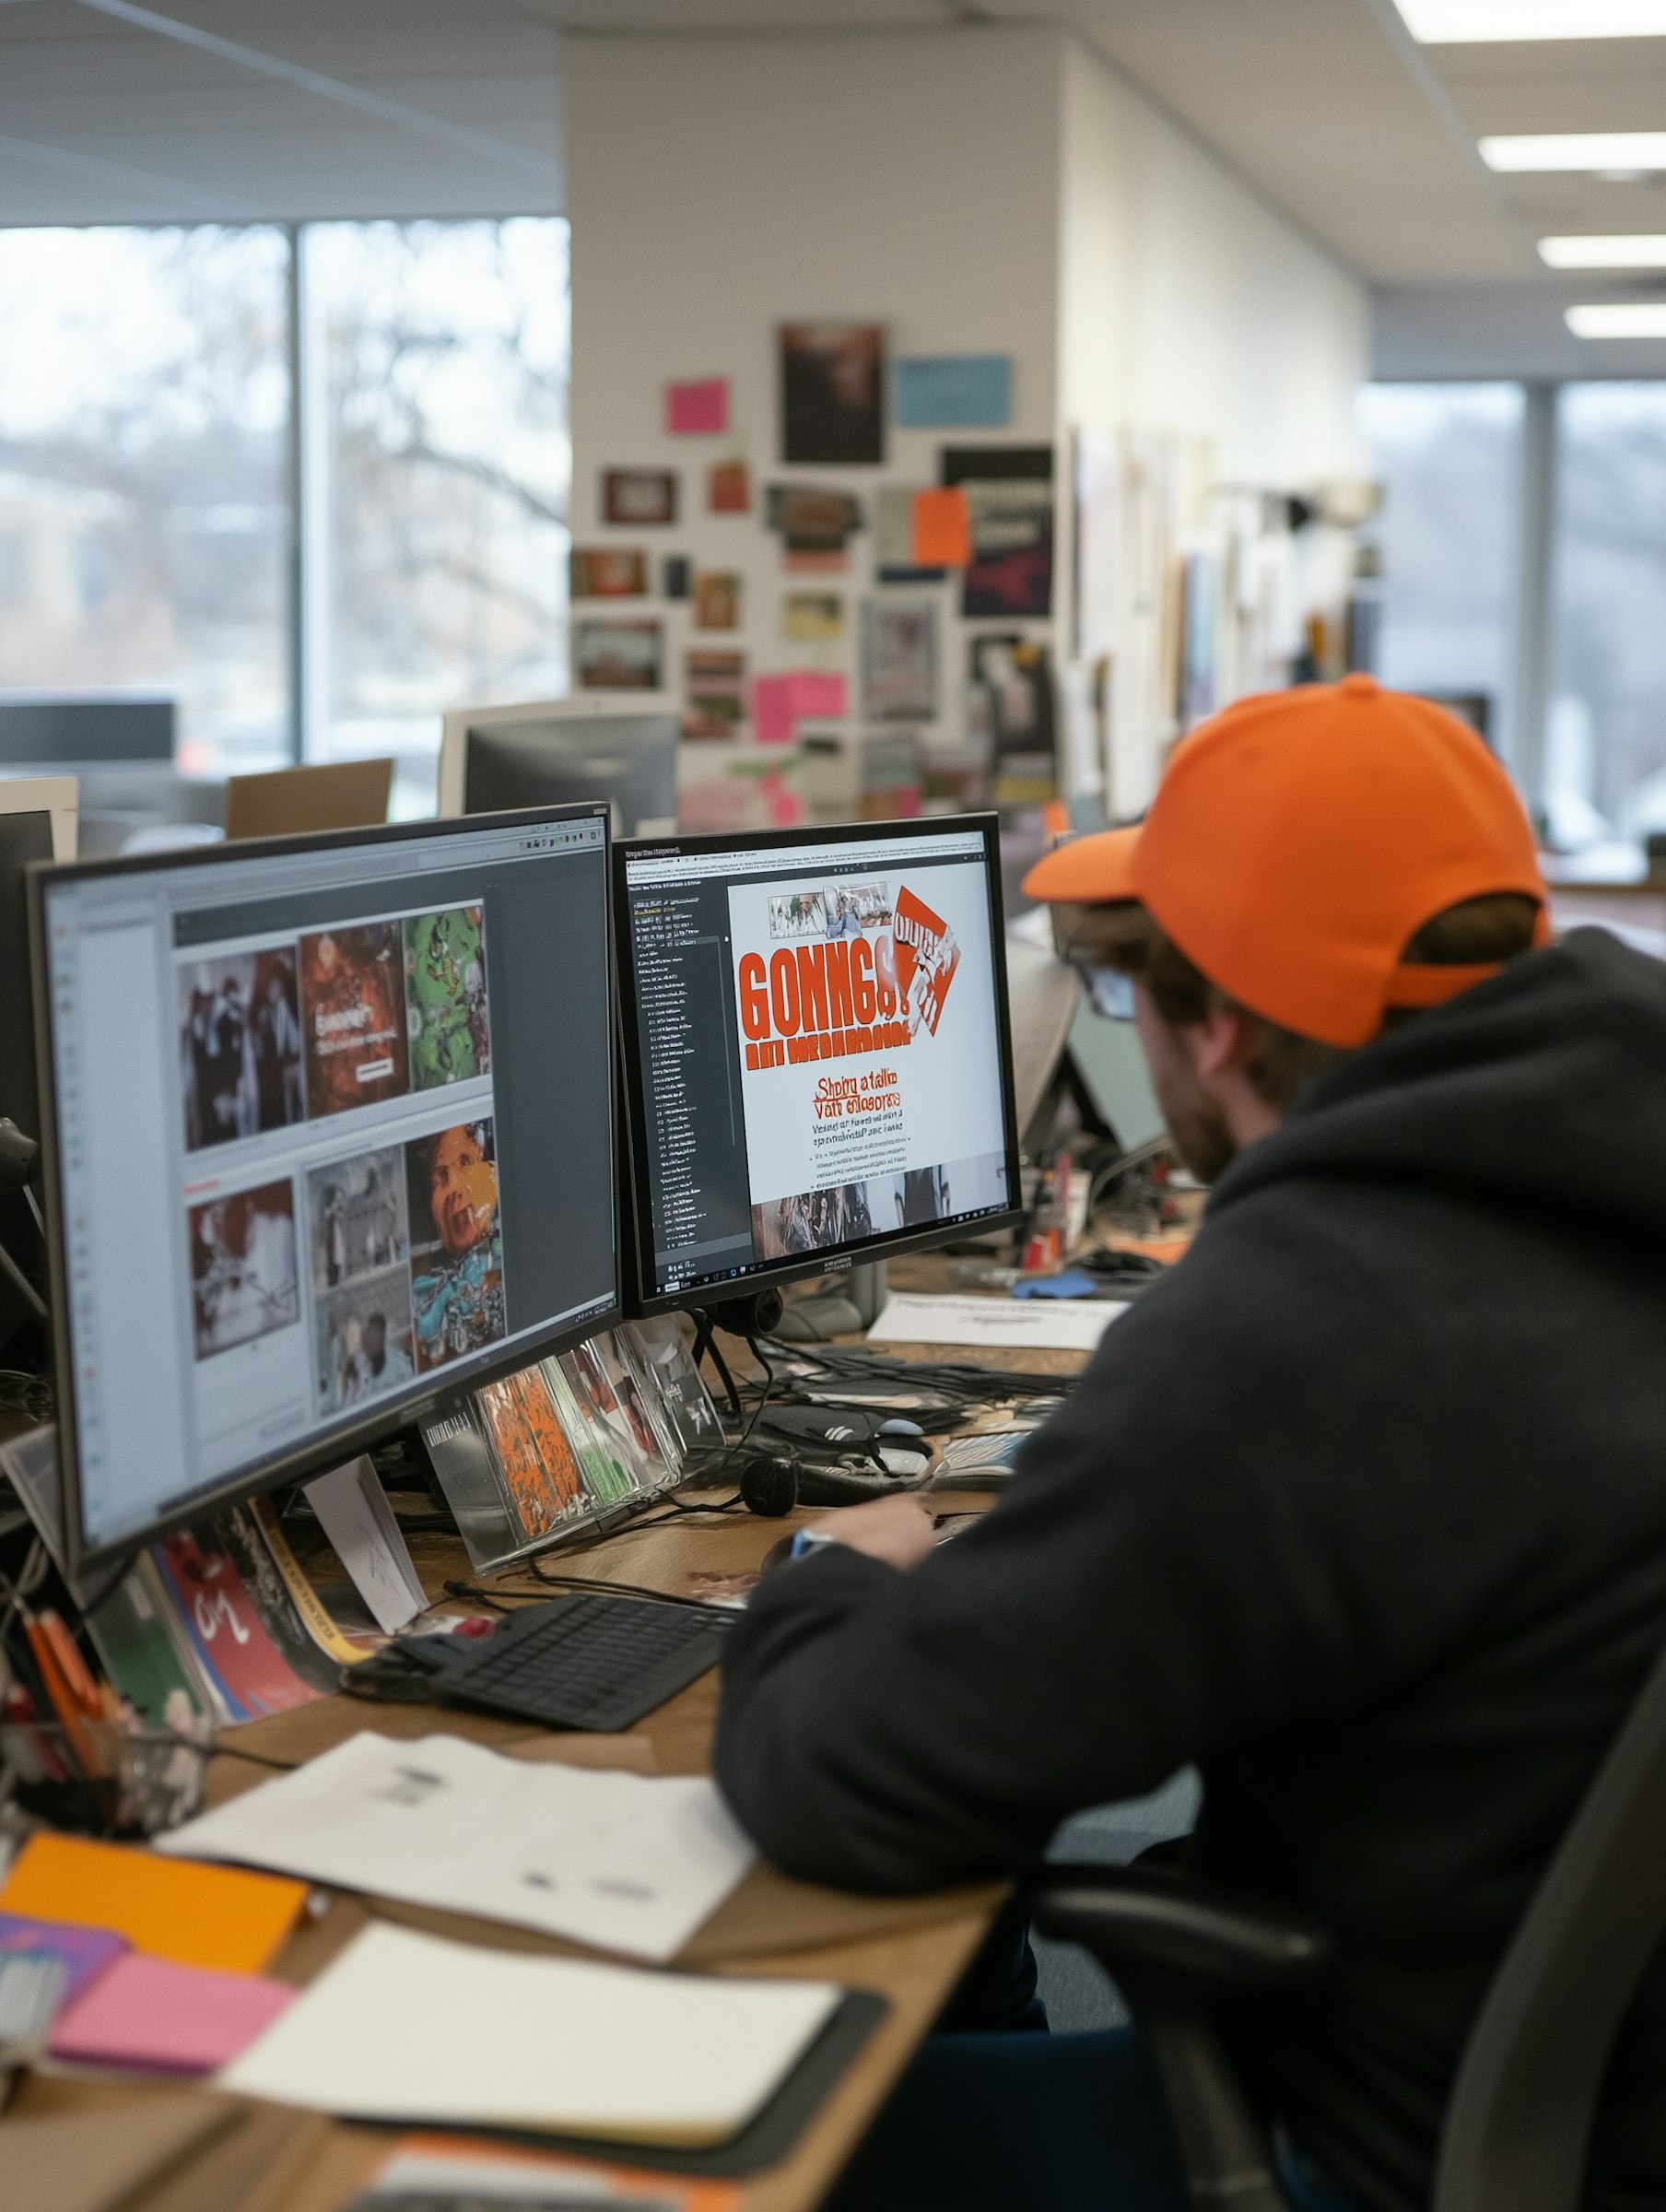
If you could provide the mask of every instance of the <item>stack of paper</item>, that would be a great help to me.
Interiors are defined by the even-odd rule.
[[[869,1341],[1044,1349],[1094,1350],[1108,1325],[1128,1310],[1124,1302],[1103,1300],[1075,1304],[961,1295],[933,1296],[894,1293],[870,1330]]]
[[[513,2127],[688,2147],[728,2141],[760,2111],[832,2015],[841,1994],[834,1985],[666,1974],[488,1951],[376,1924],[363,1933],[217,2080],[229,2092],[360,2118]]]
[[[182,1856],[237,1860],[413,1903],[477,1913],[651,1959],[670,1959],[745,1875],[756,1854],[706,1778],[663,1778],[522,1764],[447,1735],[403,1743],[365,1731],[288,1775],[253,1790],[158,1840],[157,1849]]]

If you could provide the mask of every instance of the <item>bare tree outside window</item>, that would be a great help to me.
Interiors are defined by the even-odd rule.
[[[326,418],[318,453],[323,482],[312,489],[326,518],[317,650],[323,681],[309,723],[309,749],[320,759],[392,751],[400,760],[400,811],[428,807],[442,710],[462,702],[565,691],[569,481],[567,225],[550,218],[500,222],[316,225],[306,233],[307,345],[323,346]]]
[[[0,231],[0,690],[165,692],[180,708],[179,767],[208,775],[280,765],[290,751],[290,236],[279,227]],[[442,711],[455,703],[558,693],[567,688],[569,231],[562,220],[527,218],[499,221],[320,224],[301,229],[301,507],[305,604],[302,727],[311,759],[394,754],[396,814],[429,811]]]
[[[276,228],[0,229],[0,689],[167,693],[179,702],[181,767],[199,771],[276,765],[287,749],[285,459],[288,404],[285,314],[287,239]]]

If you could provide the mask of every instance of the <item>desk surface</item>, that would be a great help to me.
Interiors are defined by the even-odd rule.
[[[999,1884],[920,1900],[858,1900],[762,1872],[698,1936],[686,1957],[714,1971],[823,1978],[882,1992],[890,2011],[786,2159],[750,2180],[741,2196],[745,2212],[796,2212],[818,2204],[874,2118],[980,1940],[1003,1892]],[[224,1732],[210,1782],[210,1800],[230,1796],[368,1725],[405,1735],[447,1729],[524,1756],[535,1745],[557,1746],[546,1733],[513,1723],[424,1707],[370,1706],[348,1698],[333,1698]],[[276,2150],[247,2189],[231,2194],[224,2182],[180,2194],[182,2177],[123,2203],[136,2212],[341,2212],[387,2151],[388,2134],[322,2120],[286,2138],[279,2174]],[[618,1532],[590,1548],[548,1556],[551,1571],[686,1595],[697,1574],[749,1572],[792,1523],[737,1513],[666,1517]],[[717,1705],[717,1677],[708,1676],[639,1724],[630,1748],[651,1771],[685,1774],[706,1770]],[[367,1900],[339,1898],[316,1926],[302,1927],[274,1967],[285,1978],[303,1983],[346,1943],[370,1912],[411,1920],[418,1916]],[[427,1591],[438,1600],[449,1578],[474,1580],[506,1600],[546,1597],[522,1568],[475,1578],[457,1537],[416,1534],[410,1546]],[[126,2102],[156,2092],[28,2077],[10,2110],[20,2116]],[[1079,1354],[977,1355],[981,1365],[1040,1367],[1067,1377],[1082,1367]],[[453,1922],[451,1931],[525,1948],[569,1948],[499,1925]],[[445,1916],[427,1915],[418,1924],[445,1927]],[[977,1501],[956,1494],[952,1511]]]

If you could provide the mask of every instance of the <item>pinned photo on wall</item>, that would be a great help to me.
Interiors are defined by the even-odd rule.
[[[944,488],[962,487],[968,501],[972,556],[964,571],[961,611],[964,618],[1047,618],[1051,613],[1054,535],[1053,455],[1051,446],[945,447],[942,450],[940,473]]]
[[[862,607],[862,671],[863,712],[874,721],[929,720],[937,713],[937,669],[936,606],[931,602],[867,601]]]
[[[1013,359],[1004,354],[900,358],[895,363],[895,417],[899,428],[1004,428],[1011,423],[1013,405]]]
[[[849,539],[862,526],[863,512],[861,503],[848,492],[813,486],[781,484],[768,487],[766,503],[767,526],[781,537],[789,567],[797,559],[826,560],[840,569],[845,565]]]
[[[904,583],[916,584],[941,581],[946,572],[943,567],[921,568],[915,562],[914,504],[920,487],[890,484],[876,488],[874,499],[874,554],[875,581],[881,584]]]
[[[914,493],[911,507],[912,552],[916,565],[925,570],[963,569],[970,564],[972,550],[969,506],[964,488],[924,488]]]
[[[645,595],[649,587],[646,557],[640,550],[607,547],[574,548],[569,552],[569,593],[572,599],[601,597],[626,597]]]
[[[714,376],[666,383],[664,390],[664,426],[667,435],[702,435],[725,433],[729,427],[729,382],[726,377]]]
[[[844,601],[838,593],[795,592],[787,594],[782,604],[782,634],[787,641],[797,642],[832,642],[843,638],[845,626]]]
[[[688,556],[666,556],[662,564],[662,595],[668,601],[686,601],[690,596],[694,564]]]
[[[656,526],[675,524],[678,507],[676,474],[673,471],[640,468],[608,468],[602,473],[602,515],[607,524],[640,526]]]
[[[745,714],[745,655],[740,652],[714,649],[691,649],[685,654],[685,710],[682,726],[683,736],[696,740],[724,740],[736,736]]]
[[[693,585],[694,623],[698,629],[725,630],[739,628],[742,579],[736,571],[701,571],[695,574]]]
[[[878,324],[818,322],[784,324],[778,331],[781,458],[787,465],[878,465],[885,460],[885,332]]]
[[[582,620],[573,623],[573,666],[577,684],[581,688],[658,690],[663,682],[663,632],[659,621],[644,620]]]
[[[741,459],[713,464],[707,476],[707,510],[713,514],[743,514],[751,512],[750,475],[746,463]]]

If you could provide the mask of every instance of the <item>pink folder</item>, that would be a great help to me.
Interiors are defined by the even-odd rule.
[[[266,1977],[186,1966],[134,1951],[116,1960],[59,2016],[48,2046],[53,2058],[93,2065],[180,2074],[211,2072],[241,2053],[293,2001],[294,1988]]]

